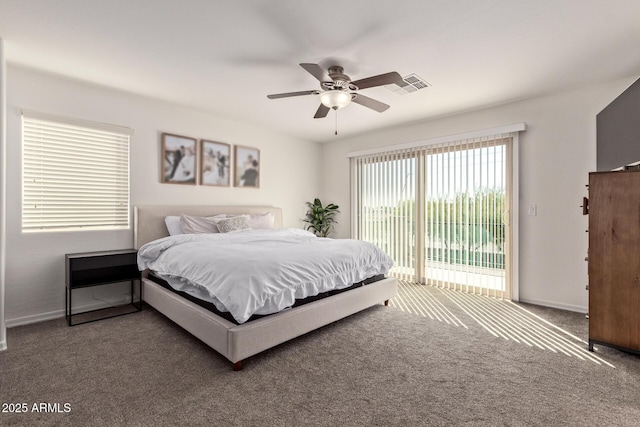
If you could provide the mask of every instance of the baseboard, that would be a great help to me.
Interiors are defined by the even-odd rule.
[[[49,312],[20,317],[12,319],[6,319],[6,327],[9,328],[31,324],[65,317],[65,310],[62,309]],[[129,296],[125,296],[120,300],[111,301],[107,303],[104,301],[97,301],[77,306],[74,305],[74,314],[94,310],[112,307],[118,305],[128,304],[131,301]],[[134,301],[138,301],[138,298],[134,298]]]
[[[58,310],[52,312],[42,313],[10,319],[6,319],[6,324],[7,328],[26,325],[39,322],[50,320],[62,317],[64,317],[65,313],[64,309]]]
[[[569,311],[581,313],[588,313],[588,308],[584,306],[580,306],[576,305],[559,303],[554,301],[521,298],[520,297],[519,302],[553,308]]]
[[[3,351],[7,349],[7,344],[6,339],[5,341],[1,341],[0,344],[0,351]]]

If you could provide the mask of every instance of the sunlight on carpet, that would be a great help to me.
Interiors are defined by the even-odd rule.
[[[390,305],[404,311],[456,326],[461,326],[468,329],[466,325],[443,304],[436,297],[432,292],[435,288],[405,281],[399,281],[399,285],[398,294],[390,300]]]
[[[390,300],[390,305],[404,311],[456,326],[468,328],[460,318],[464,314],[473,320],[494,337],[510,340],[530,347],[562,354],[582,360],[614,367],[612,365],[591,352],[587,350],[587,342],[549,322],[517,304],[510,301],[415,283],[399,281],[398,295]]]

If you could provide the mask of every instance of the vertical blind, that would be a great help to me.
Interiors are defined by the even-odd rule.
[[[394,266],[389,273],[401,279],[425,282],[433,285],[500,297],[508,297],[506,278],[508,247],[506,218],[508,214],[510,181],[507,161],[512,135],[500,134],[368,154],[352,157],[354,237],[374,243],[387,252],[394,260]]]
[[[132,129],[50,116],[34,112],[23,111],[23,186],[22,231],[35,231],[82,229],[113,229],[129,227],[129,145]]]
[[[416,253],[415,235],[417,186],[416,173],[419,150],[409,149],[388,152],[374,155],[352,158],[352,164],[355,169],[355,182],[353,187],[355,207],[355,237],[375,244],[392,257],[394,264],[390,273],[399,278],[412,281],[416,276],[415,251]]]

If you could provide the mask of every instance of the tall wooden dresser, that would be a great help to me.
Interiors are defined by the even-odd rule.
[[[589,197],[588,204],[589,226],[588,272],[589,278],[589,350],[593,351],[593,344],[601,344],[632,352],[640,352],[640,170],[632,171],[596,172],[589,174]]]

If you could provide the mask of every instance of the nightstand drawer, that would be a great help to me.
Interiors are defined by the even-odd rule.
[[[105,267],[111,267],[133,265],[137,265],[137,252],[132,252],[130,253],[122,253],[102,255],[83,256],[80,254],[68,254],[70,265],[73,271],[87,270]]]
[[[78,288],[122,281],[133,280],[139,279],[140,275],[137,265],[137,251],[133,250],[126,250],[122,251],[112,251],[71,254],[66,254],[66,283],[69,288]]]

